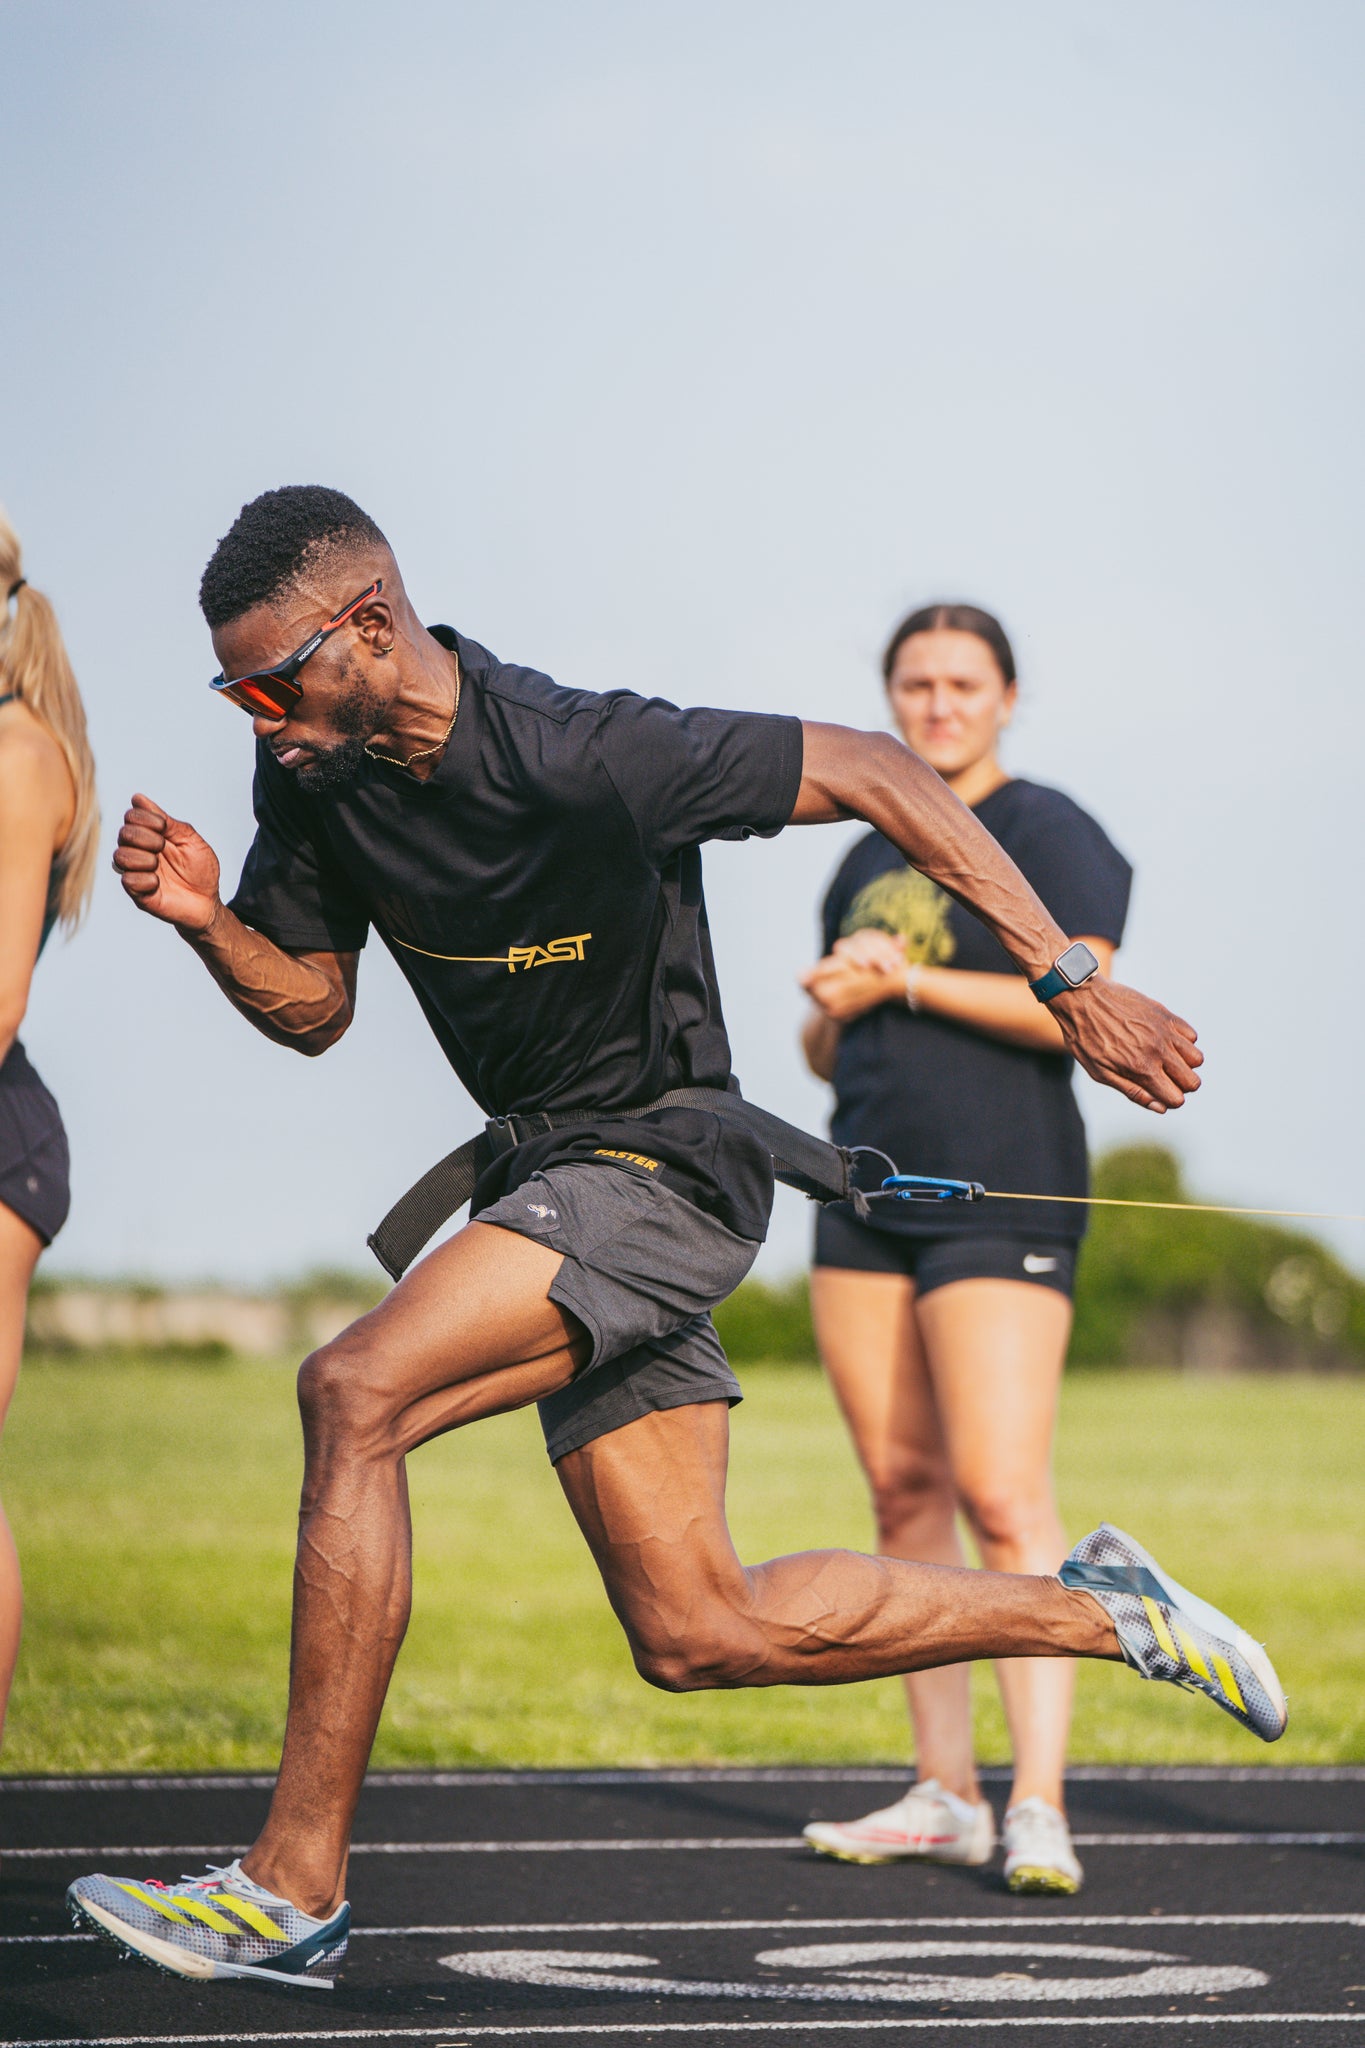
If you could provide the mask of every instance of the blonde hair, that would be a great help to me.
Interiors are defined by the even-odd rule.
[[[20,541],[0,508],[0,591],[15,593],[12,613],[7,600],[0,615],[0,684],[26,704],[61,749],[76,791],[72,826],[55,861],[57,914],[65,927],[73,930],[85,913],[93,887],[100,821],[93,756],[89,744],[83,703],[51,602],[24,579]]]

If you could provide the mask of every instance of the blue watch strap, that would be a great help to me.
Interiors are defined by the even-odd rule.
[[[1040,1002],[1047,1003],[1062,992],[1080,987],[1099,971],[1099,962],[1089,947],[1082,941],[1074,941],[1057,958],[1048,972],[1030,983],[1031,989]]]
[[[1045,1003],[1072,986],[1054,965],[1043,975],[1029,984],[1032,991],[1040,1002]]]

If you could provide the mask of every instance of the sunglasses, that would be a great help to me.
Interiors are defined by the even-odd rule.
[[[337,629],[370,600],[382,591],[382,579],[376,579],[369,587],[332,616],[325,626],[314,633],[290,656],[272,667],[231,679],[220,674],[211,681],[210,688],[252,715],[262,714],[273,718],[286,716],[302,695],[302,687],[296,679],[303,665]]]

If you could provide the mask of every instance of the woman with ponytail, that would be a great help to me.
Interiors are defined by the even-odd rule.
[[[92,887],[99,823],[94,770],[80,695],[51,605],[24,577],[19,540],[0,511],[0,1427],[14,1389],[21,1359],[28,1289],[38,1258],[65,1222],[69,1202],[67,1140],[56,1102],[30,1064],[17,1035],[25,1014],[34,966],[56,922],[71,931],[82,918]],[[22,1596],[18,1561],[10,1529],[0,1507],[0,1730],[19,1644]]]

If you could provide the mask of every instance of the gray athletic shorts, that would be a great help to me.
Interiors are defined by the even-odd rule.
[[[542,1242],[565,1256],[548,1295],[582,1322],[592,1341],[591,1355],[570,1384],[538,1404],[550,1461],[649,1413],[720,1399],[735,1405],[742,1397],[709,1313],[746,1276],[760,1246],[741,1237],[639,1168],[575,1161],[548,1167],[471,1219]]]

